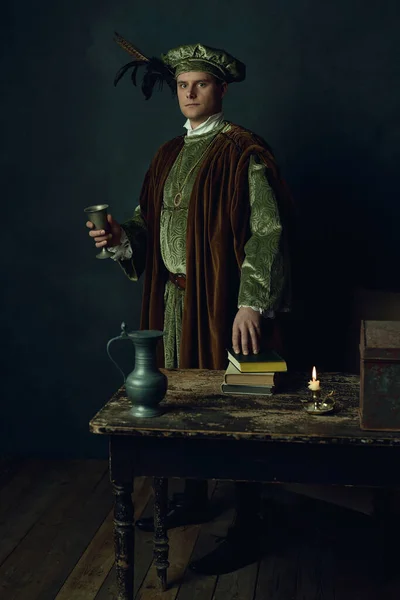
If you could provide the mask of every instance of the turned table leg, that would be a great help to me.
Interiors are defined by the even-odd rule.
[[[166,521],[168,498],[168,478],[153,478],[154,496],[154,562],[157,570],[157,574],[160,580],[160,586],[162,591],[167,590],[167,570],[169,566],[168,558],[169,550],[168,540],[166,526]]]
[[[114,513],[114,531],[115,559],[118,594],[118,600],[133,600],[134,555],[134,539],[132,491],[132,485],[123,485],[113,482],[113,491],[115,496]]]
[[[111,437],[110,444],[110,478],[114,495],[114,534],[115,560],[117,584],[117,600],[133,600],[134,596],[134,510],[132,498],[134,475],[133,464],[126,450],[120,440]]]

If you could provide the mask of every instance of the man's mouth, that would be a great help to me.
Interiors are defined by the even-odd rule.
[[[193,103],[191,104],[187,104],[186,107],[196,106],[200,105],[197,103]]]

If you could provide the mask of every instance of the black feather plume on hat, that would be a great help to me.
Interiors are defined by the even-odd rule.
[[[165,81],[175,95],[176,93],[176,84],[173,71],[160,59],[155,57],[149,59],[129,42],[117,33],[115,33],[115,41],[125,50],[136,58],[120,68],[114,79],[114,85],[116,86],[122,77],[132,68],[131,79],[132,83],[137,87],[137,72],[140,67],[145,67],[141,88],[144,95],[147,101],[151,97],[155,85],[158,84],[161,90]]]

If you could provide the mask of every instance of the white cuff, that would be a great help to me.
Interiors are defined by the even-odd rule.
[[[122,228],[120,244],[116,246],[108,248],[109,251],[113,253],[112,259],[115,261],[122,260],[129,260],[132,256],[132,249],[128,238],[125,231]]]

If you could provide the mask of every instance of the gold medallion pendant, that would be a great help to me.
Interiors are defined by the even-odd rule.
[[[182,199],[182,195],[180,192],[176,194],[174,198],[173,203],[175,207],[179,207],[181,203]]]

